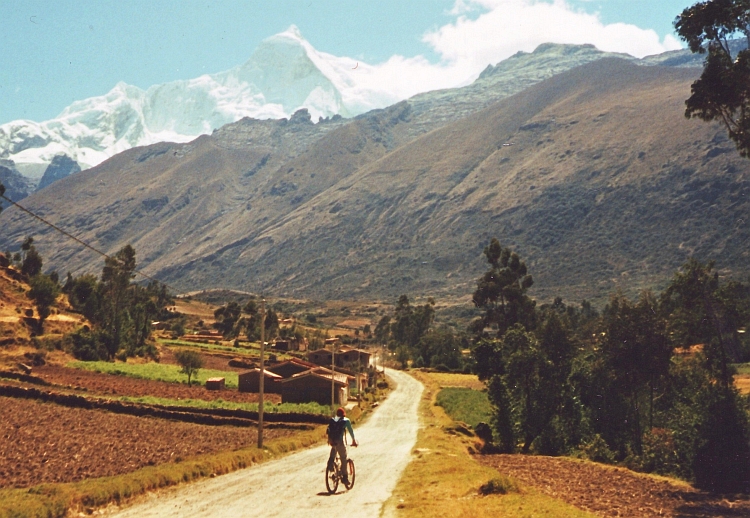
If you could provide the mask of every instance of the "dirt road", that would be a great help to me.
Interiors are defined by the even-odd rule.
[[[326,445],[299,452],[279,460],[173,490],[146,497],[137,504],[111,515],[121,517],[235,517],[251,516],[325,518],[341,513],[349,517],[378,517],[384,500],[389,497],[407,463],[416,440],[418,425],[417,409],[423,387],[420,383],[402,372],[390,371],[389,375],[397,383],[397,387],[365,424],[354,429],[360,447],[348,449],[356,464],[356,484],[348,493],[341,485],[336,495],[328,495],[325,486],[324,470],[329,449]]]

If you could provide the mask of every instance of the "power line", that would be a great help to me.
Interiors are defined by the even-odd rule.
[[[110,260],[114,260],[111,256],[105,253],[80,239],[54,224],[50,222],[2,194],[0,194],[0,198],[4,199],[24,212],[30,215],[50,227],[54,229],[88,249]],[[176,293],[178,292],[173,287],[138,270],[132,270],[137,274],[149,280],[162,284]]]

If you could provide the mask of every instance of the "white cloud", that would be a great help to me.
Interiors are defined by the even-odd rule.
[[[455,64],[472,63],[481,69],[488,64],[494,64],[521,50],[529,52],[544,42],[579,44],[591,43],[601,50],[626,53],[639,57],[682,48],[676,38],[668,35],[662,42],[655,31],[642,29],[630,24],[618,23],[606,25],[595,15],[576,10],[564,0],[456,0],[453,11],[457,16],[456,21],[425,35],[423,40],[427,43],[447,61]],[[463,13],[471,12],[472,8],[484,10],[476,19],[471,19]]]
[[[669,34],[661,42],[656,32],[625,23],[604,24],[596,14],[589,14],[576,9],[564,0],[456,0],[449,13],[454,17],[454,21],[424,35],[423,40],[442,58],[439,64],[430,63],[424,56],[411,57],[394,56],[384,63],[371,66],[360,62],[359,71],[350,75],[363,97],[368,97],[367,93],[379,92],[393,99],[404,99],[423,91],[467,85],[489,64],[494,65],[519,51],[531,52],[542,43],[592,44],[604,51],[625,53],[640,57],[682,48],[678,40]]]

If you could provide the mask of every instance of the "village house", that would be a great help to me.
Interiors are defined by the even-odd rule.
[[[238,374],[238,391],[241,392],[259,393],[260,368],[256,368],[249,371]],[[280,394],[280,386],[279,382],[283,379],[280,375],[265,369],[264,370],[264,393],[276,394]]]
[[[306,351],[308,343],[306,338],[299,340],[295,338],[289,339],[279,339],[274,342],[273,348],[280,351]]]
[[[327,369],[319,368],[302,372],[280,382],[282,403],[291,403],[317,402],[322,405],[331,405],[332,389],[333,385],[334,405],[344,405],[348,401],[349,391],[349,375],[334,373]]]
[[[286,379],[296,374],[318,367],[318,365],[302,360],[295,358],[268,367],[268,370],[277,374]]]

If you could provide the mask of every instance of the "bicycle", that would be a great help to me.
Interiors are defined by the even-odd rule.
[[[343,480],[343,474],[341,471],[341,465],[340,458],[337,451],[334,462],[333,469],[327,466],[326,469],[326,486],[329,494],[335,493],[338,488],[339,482]],[[348,484],[345,484],[346,489],[349,490],[354,486],[355,478],[355,466],[352,459],[348,457],[346,466],[348,477]]]

